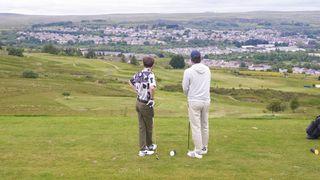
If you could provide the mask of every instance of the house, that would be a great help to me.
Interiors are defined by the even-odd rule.
[[[248,67],[249,70],[258,71],[267,71],[268,69],[272,69],[272,66],[268,65],[266,65],[262,64],[258,65],[253,64]]]

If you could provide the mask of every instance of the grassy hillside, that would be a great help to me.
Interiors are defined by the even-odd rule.
[[[135,94],[126,83],[134,73],[142,68],[128,64],[107,60],[91,60],[80,58],[30,53],[21,58],[6,55],[1,51],[0,58],[0,175],[1,179],[94,179],[148,179],[153,178],[180,179],[204,178],[227,179],[298,179],[315,179],[319,176],[318,157],[310,153],[309,149],[318,143],[306,140],[304,129],[319,111],[320,89],[306,89],[303,85],[319,84],[315,77],[302,75],[290,75],[286,77],[277,73],[241,71],[236,73],[230,70],[212,70],[213,77],[212,86],[212,104],[210,114],[210,132],[209,153],[201,160],[196,160],[186,157],[187,147],[187,129],[188,125],[186,99],[181,90],[182,70],[171,70],[163,68],[168,64],[169,59],[158,59],[154,70],[157,77],[158,89],[156,93],[155,124],[160,160],[156,160],[154,156],[142,158],[137,157],[138,128],[135,107]],[[294,113],[289,110],[273,115],[265,110],[266,105],[273,99],[280,99],[286,102],[298,95],[301,107]],[[29,68],[40,75],[37,79],[22,78],[22,72]],[[168,152],[172,149],[177,149],[177,157],[169,158]],[[70,91],[71,97],[65,98],[61,93]]]
[[[16,114],[25,115],[80,115],[93,114],[98,115],[113,114],[121,114],[126,116],[134,113],[135,94],[127,84],[128,81],[136,71],[142,68],[128,64],[113,61],[91,60],[81,58],[57,56],[45,54],[27,54],[22,58],[4,55],[0,56],[0,73],[1,83],[0,94],[0,114],[5,115]],[[307,111],[314,112],[318,110],[319,106],[314,106],[318,100],[314,100],[319,94],[319,89],[307,89],[302,86],[307,85],[318,84],[317,77],[297,75],[290,75],[287,77],[277,73],[259,72],[251,72],[243,71],[239,75],[227,70],[213,70],[213,79],[212,88],[235,88],[238,93],[243,89],[261,89],[267,92],[257,96],[252,93],[247,94],[241,98],[229,94],[216,94],[212,93],[213,105],[213,114],[219,116],[223,115],[250,116],[262,114],[265,107],[269,101],[267,93],[268,88],[290,93],[293,92],[290,96],[299,96],[306,94],[301,100],[303,105],[298,112],[302,113]],[[164,68],[165,64],[168,63],[168,59],[162,59],[157,62],[154,70],[157,76],[158,81],[157,102],[157,109],[159,116],[186,116],[186,105],[185,98],[181,90],[181,83],[183,70],[169,70]],[[22,78],[22,72],[27,69],[33,70],[38,73],[40,77],[36,79],[30,79]],[[64,92],[71,92],[71,97],[67,99],[61,94]],[[250,102],[249,98],[258,100]],[[291,114],[289,110],[284,113]]]

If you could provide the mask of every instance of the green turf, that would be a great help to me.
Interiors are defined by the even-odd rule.
[[[158,151],[160,160],[156,160],[154,156],[141,158],[137,156],[137,121],[135,117],[120,118],[100,117],[11,117],[0,117],[0,149],[1,153],[0,176],[5,179],[55,179],[59,178],[68,179],[182,179],[212,178],[219,179],[317,179],[319,175],[319,157],[309,152],[309,148],[317,145],[318,141],[309,141],[304,138],[304,127],[310,122],[306,120],[300,120],[275,118],[257,119],[239,119],[217,118],[210,119],[210,140],[209,153],[201,160],[186,157],[187,145],[187,120],[183,118],[155,118],[155,124],[159,148]],[[169,157],[168,153],[172,149],[176,149],[177,157]]]
[[[180,90],[183,70],[173,70],[165,69],[169,59],[159,59],[154,69],[158,82],[158,89],[156,93],[155,122],[160,161],[155,160],[155,156],[141,158],[137,157],[138,149],[138,124],[135,109],[135,94],[126,83],[134,73],[143,67],[113,61],[91,60],[74,57],[55,56],[46,54],[27,54],[22,58],[0,54],[0,179],[167,179],[195,179],[199,178],[214,179],[316,179],[319,175],[319,157],[309,152],[310,148],[318,145],[319,141],[309,141],[305,139],[305,127],[320,112],[319,89],[306,89],[302,85],[319,84],[315,76],[291,75],[287,78],[278,73],[241,71],[240,76],[228,70],[212,70],[213,75],[212,88],[234,88],[235,93],[227,94],[212,94],[212,103],[210,113],[210,132],[209,153],[201,160],[191,159],[186,156],[187,146],[187,109],[186,98]],[[266,105],[271,101],[268,89],[280,90],[282,94],[290,93],[298,95],[301,106],[294,113],[289,109],[273,115],[266,110]],[[35,79],[22,78],[21,74],[27,68],[39,73],[39,78]],[[177,149],[177,156],[171,159],[168,154],[171,149]],[[70,92],[72,96],[65,98],[61,93]],[[174,91],[166,91],[166,86],[174,87]],[[253,90],[261,90],[267,93],[257,94]]]

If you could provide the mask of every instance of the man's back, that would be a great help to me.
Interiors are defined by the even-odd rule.
[[[201,101],[210,102],[210,89],[211,73],[209,68],[205,65],[201,63],[198,63],[193,65],[184,72],[183,83],[183,89],[184,93],[188,96],[188,101]]]

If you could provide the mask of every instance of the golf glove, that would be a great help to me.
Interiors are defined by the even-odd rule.
[[[154,107],[155,103],[156,102],[152,99],[150,99],[147,103],[146,105],[150,107],[150,108]]]

